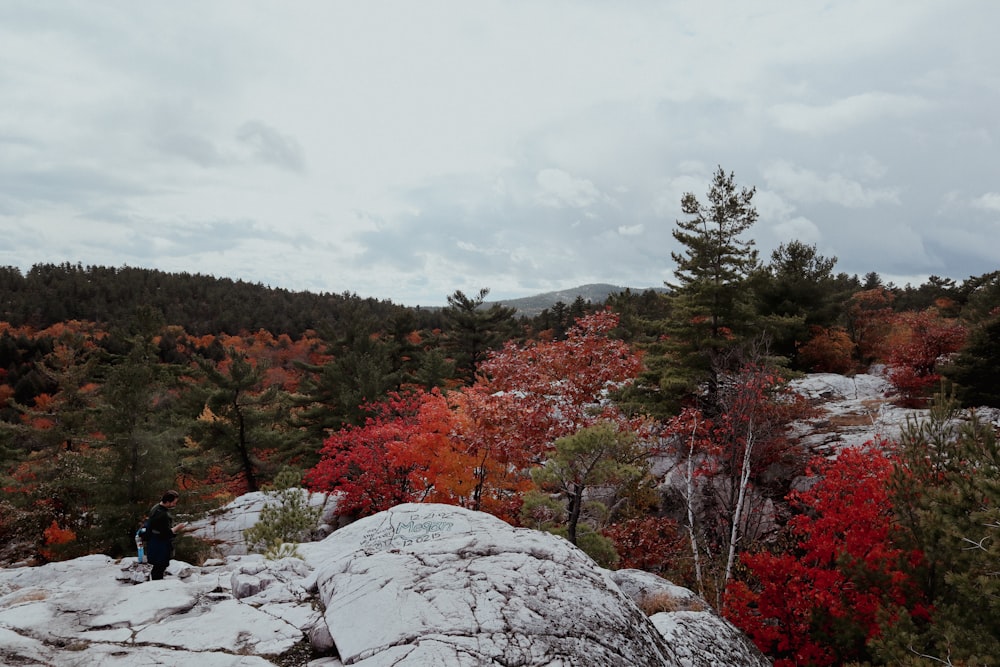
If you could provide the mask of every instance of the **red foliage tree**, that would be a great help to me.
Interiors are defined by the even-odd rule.
[[[518,503],[514,502],[528,485],[524,459],[516,448],[506,447],[512,440],[504,437],[512,422],[508,413],[501,414],[489,411],[497,406],[482,402],[482,395],[472,392],[453,392],[447,395],[435,390],[392,395],[388,400],[369,407],[374,413],[363,426],[346,428],[333,434],[325,441],[320,462],[306,475],[306,482],[313,490],[334,491],[344,494],[339,505],[341,515],[365,516],[404,502],[443,502],[491,512],[508,520],[515,516]]]
[[[667,517],[646,516],[633,518],[604,528],[602,533],[612,541],[619,556],[618,568],[633,568],[655,573],[676,572],[680,562],[690,557],[687,547],[687,541],[676,521]]]
[[[511,343],[489,357],[475,386],[446,394],[419,391],[373,406],[374,414],[363,427],[341,430],[325,441],[320,463],[305,478],[312,489],[343,492],[343,512],[364,516],[401,502],[428,501],[452,503],[493,513],[509,521],[517,518],[523,493],[531,484],[528,468],[539,464],[554,441],[602,418],[624,418],[601,398],[606,387],[632,379],[639,368],[639,360],[626,345],[607,336],[619,321],[614,313],[606,312],[582,318],[564,341],[544,341],[521,347]]]
[[[320,462],[306,474],[305,482],[312,490],[335,491],[341,494],[338,507],[340,513],[357,517],[369,515],[402,503],[421,499],[411,476],[421,464],[406,452],[404,446],[419,430],[421,425],[418,416],[421,404],[430,394],[414,393],[405,395],[395,394],[384,402],[369,407],[373,413],[362,426],[345,428],[332,434],[323,444]]]
[[[540,462],[542,455],[556,439],[576,433],[580,429],[603,420],[619,420],[622,416],[610,402],[603,400],[605,391],[635,378],[641,367],[641,360],[625,342],[609,337],[619,322],[618,315],[610,311],[601,311],[578,319],[575,326],[568,331],[565,340],[532,342],[522,347],[511,341],[480,365],[480,383],[485,385],[491,393],[501,392],[509,395],[509,404],[517,421],[524,425],[524,433],[529,439],[522,444]]]
[[[835,461],[815,459],[813,472],[820,478],[809,490],[790,494],[793,505],[802,512],[789,522],[789,531],[795,543],[795,552],[743,554],[742,561],[754,586],[738,581],[727,589],[726,615],[755,641],[760,649],[774,658],[776,667],[803,665],[831,665],[868,659],[866,643],[880,634],[883,623],[890,622],[903,604],[919,611],[919,606],[907,597],[913,589],[905,563],[919,561],[919,554],[905,554],[893,546],[890,538],[892,510],[887,483],[893,470],[893,460],[876,449],[851,448],[843,450]]]
[[[694,562],[696,586],[701,594],[706,594],[706,583],[720,595],[731,579],[738,549],[748,549],[762,535],[769,523],[768,505],[783,498],[787,492],[787,483],[803,466],[798,445],[788,437],[787,425],[808,413],[808,408],[803,399],[789,390],[780,377],[759,363],[745,360],[733,374],[721,375],[718,396],[719,413],[710,419],[698,409],[688,408],[667,424],[665,436],[682,472],[687,514],[687,526]],[[702,551],[721,555],[721,562],[704,564],[720,571],[705,571],[701,565]]]
[[[937,384],[941,376],[936,370],[939,359],[960,349],[965,342],[967,330],[957,319],[942,317],[936,308],[923,311],[898,313],[895,318],[895,328],[889,339],[887,361],[890,367],[889,378],[901,397],[904,404],[913,406],[919,404],[930,388]]]

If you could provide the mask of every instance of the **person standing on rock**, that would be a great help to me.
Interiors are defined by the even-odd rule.
[[[179,499],[179,492],[171,490],[164,493],[159,503],[151,509],[148,519],[148,527],[146,541],[146,551],[148,562],[152,565],[151,580],[157,580],[162,579],[173,553],[173,540],[176,535],[186,530],[187,526],[183,523],[174,525],[170,510],[177,506]]]

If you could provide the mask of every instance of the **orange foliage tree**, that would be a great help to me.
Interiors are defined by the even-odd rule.
[[[56,560],[60,559],[61,551],[60,547],[68,544],[72,542],[76,539],[76,534],[72,529],[66,528],[61,528],[54,519],[51,524],[43,531],[44,547],[39,549],[39,553],[48,560]]]
[[[855,346],[846,330],[841,327],[832,327],[828,328],[816,326],[811,328],[811,338],[797,349],[797,358],[801,367],[814,372],[824,372],[846,374],[854,367],[854,352]]]

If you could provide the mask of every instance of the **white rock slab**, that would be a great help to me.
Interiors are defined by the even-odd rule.
[[[232,565],[197,569],[176,562],[170,568],[188,572],[184,579],[173,577],[137,585],[117,580],[122,570],[131,566],[130,558],[119,564],[104,556],[91,556],[39,567],[0,570],[0,664],[36,665],[217,665],[221,667],[267,665],[272,663],[255,656],[281,654],[304,639],[305,628],[312,628],[320,617],[298,583],[293,583],[301,601],[298,606],[286,602],[272,614],[232,599],[225,587],[232,578]],[[307,570],[300,564],[275,564],[275,579],[299,580]],[[288,593],[277,595],[286,582],[274,586],[276,598],[296,599]],[[304,627],[300,629],[288,621],[300,620]]]
[[[306,639],[331,656],[311,662],[312,667],[454,666],[487,664],[651,666],[686,664],[680,658],[694,651],[681,642],[696,641],[712,655],[729,654],[724,664],[758,666],[744,643],[725,644],[735,629],[718,630],[714,645],[707,636],[680,632],[681,620],[664,625],[669,643],[628,597],[640,591],[664,590],[679,595],[685,590],[640,571],[608,573],[560,537],[513,527],[488,515],[440,505],[406,505],[345,527],[322,542],[299,545],[309,564],[291,558],[275,562],[256,556],[229,556],[200,567],[174,562],[170,578],[134,585],[121,575],[132,566],[132,558],[118,562],[96,555],[34,568],[0,569],[0,664],[84,667],[92,665],[192,665],[212,667],[260,667]],[[244,587],[245,599],[234,598],[234,581],[239,585],[267,582],[266,586]],[[317,593],[327,607],[324,615],[318,610]]]
[[[623,569],[609,572],[610,577],[622,591],[626,595],[641,607],[644,603],[651,602],[657,598],[666,598],[670,600],[677,610],[704,610],[709,606],[702,598],[688,588],[677,585],[655,574],[637,569]]]
[[[343,662],[371,667],[383,665],[476,665],[496,663],[525,665],[588,664],[613,665],[677,665],[673,652],[638,608],[612,583],[606,572],[564,539],[532,530],[515,528],[491,516],[445,505],[402,505],[346,527],[316,545],[302,545],[307,561],[317,568],[313,577],[326,607],[326,620]]]
[[[248,605],[232,600],[224,600],[209,606],[206,610],[172,616],[164,621],[140,629],[135,635],[134,642],[176,647],[196,651],[225,651],[234,653],[279,654],[288,650],[302,638],[302,632],[288,623]],[[211,632],[206,632],[205,628],[211,628]]]
[[[4,627],[0,623],[0,664],[15,665],[47,665],[54,664],[55,651],[40,640],[14,631]]]
[[[156,666],[189,667],[273,667],[274,663],[259,656],[247,655],[234,655],[210,651],[197,651],[177,650],[164,647],[143,647],[131,650],[112,645],[93,645],[79,651],[66,651],[59,654],[59,660],[52,664],[61,667],[152,667]]]
[[[909,419],[919,419],[928,414],[926,410],[903,408],[894,404],[891,399],[893,388],[886,378],[879,374],[862,374],[847,376],[829,373],[817,373],[793,380],[789,384],[792,389],[817,404],[820,415],[795,423],[792,430],[801,443],[816,453],[834,455],[842,448],[862,446],[869,442],[883,439],[896,440]]]
[[[680,611],[668,613],[658,613],[650,617],[651,621],[669,644],[674,647],[681,664],[687,667],[721,667],[735,665],[746,667],[770,667],[771,663],[753,644],[749,638],[712,611]]]

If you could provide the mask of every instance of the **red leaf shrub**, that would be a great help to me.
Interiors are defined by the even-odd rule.
[[[754,640],[760,649],[775,659],[775,667],[791,667],[795,665],[831,665],[868,659],[867,642],[880,634],[884,623],[891,622],[902,606],[919,607],[909,596],[914,588],[904,568],[907,558],[913,563],[920,556],[906,554],[893,546],[890,537],[892,510],[887,482],[893,470],[893,459],[874,449],[853,448],[842,451],[835,462],[819,459],[812,463],[820,479],[807,491],[792,493],[793,504],[802,512],[788,523],[795,546],[794,552],[744,554],[742,560],[752,585],[740,581],[729,587],[725,609],[728,617]]]

